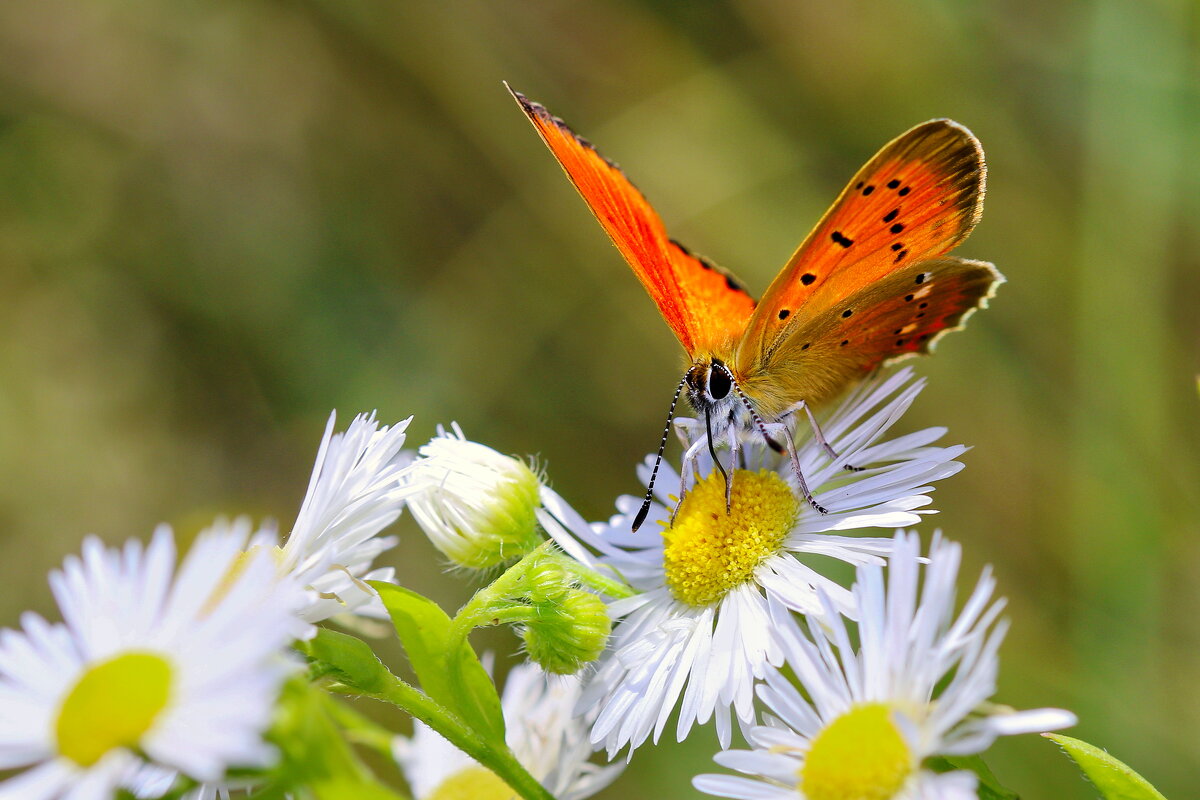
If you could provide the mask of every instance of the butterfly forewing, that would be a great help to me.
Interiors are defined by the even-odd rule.
[[[719,348],[726,349],[740,337],[755,306],[753,299],[730,274],[694,255],[669,237],[662,221],[644,197],[615,164],[604,158],[590,143],[575,134],[562,120],[510,88],[510,91],[658,307],[689,356]]]
[[[949,120],[934,120],[915,127],[888,144],[858,172],[768,288],[751,319],[738,349],[738,362],[744,372],[767,369],[779,359],[778,349],[802,326],[841,305],[845,299],[910,264],[948,252],[970,232],[981,214],[985,175],[982,151],[976,139],[963,127]]]

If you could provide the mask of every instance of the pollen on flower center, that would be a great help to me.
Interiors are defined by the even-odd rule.
[[[64,700],[56,721],[55,730],[59,753],[82,766],[91,766],[115,748],[136,746],[169,702],[173,680],[172,667],[162,655],[146,652],[128,652],[92,666],[84,672]]]
[[[799,772],[800,787],[807,800],[888,800],[896,796],[915,769],[913,754],[892,719],[892,710],[883,703],[870,703],[857,706],[846,712],[824,728],[815,738]]]
[[[489,770],[481,766],[472,766],[455,773],[443,781],[425,800],[512,800],[517,794],[501,779]]]
[[[792,490],[776,473],[765,470],[756,472],[734,470],[731,503],[727,513],[724,478],[716,472],[696,484],[680,505],[673,525],[664,531],[664,567],[667,585],[675,599],[693,606],[706,606],[720,599],[732,589],[752,579],[754,571],[764,560],[777,553],[799,514],[800,506]]]

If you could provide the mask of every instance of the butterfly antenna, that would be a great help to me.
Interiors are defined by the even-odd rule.
[[[724,364],[714,364],[713,367],[722,371],[728,379],[750,415],[754,423],[760,432],[768,446],[777,453],[786,453],[785,447],[771,437],[765,428],[765,424],[754,408],[749,398],[741,388],[730,370]]]
[[[652,501],[653,489],[667,442],[671,425],[677,404],[687,380],[686,374],[678,386],[673,397],[653,468],[648,484],[646,495],[642,504],[634,519],[631,529],[632,532],[636,532],[644,522],[648,514]]]

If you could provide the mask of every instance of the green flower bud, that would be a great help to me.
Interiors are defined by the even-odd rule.
[[[539,618],[525,626],[522,635],[529,658],[547,672],[558,674],[573,674],[600,655],[611,631],[611,621],[604,603],[595,595],[579,589],[568,588],[553,602],[538,605]]]
[[[415,493],[408,500],[410,510],[435,547],[456,565],[471,569],[488,569],[515,561],[541,544],[542,537],[535,513],[540,504],[541,481],[528,465],[515,458],[503,455],[484,445],[466,440],[456,423],[449,433],[439,428],[439,435],[418,450],[421,457],[412,466],[409,480]]]
[[[531,567],[525,578],[525,593],[529,601],[535,605],[558,602],[567,592],[576,589],[572,584],[573,579],[562,566],[553,561],[543,559]]]

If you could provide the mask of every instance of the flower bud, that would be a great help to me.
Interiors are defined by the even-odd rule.
[[[535,514],[540,502],[541,480],[523,461],[499,453],[484,445],[466,440],[456,423],[449,433],[439,428],[439,434],[419,450],[420,457],[412,466],[409,478],[414,494],[408,498],[409,509],[436,548],[456,565],[472,569],[487,569],[515,561],[541,544],[542,538]]]
[[[552,560],[544,559],[531,566],[525,578],[525,595],[532,604],[537,605],[556,602],[564,595],[575,588],[572,578],[562,566]]]
[[[611,621],[604,603],[596,596],[584,590],[570,588],[552,602],[539,606],[542,613],[537,620],[527,624],[521,633],[529,659],[547,672],[566,675],[573,674],[598,657],[603,650],[611,630]]]

